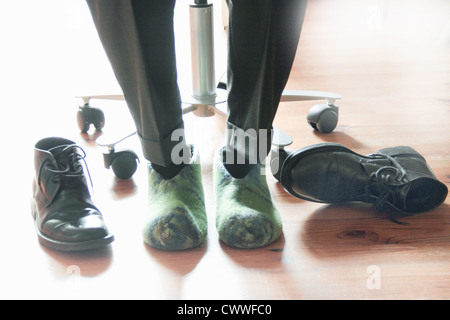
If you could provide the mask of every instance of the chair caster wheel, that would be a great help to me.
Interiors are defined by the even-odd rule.
[[[127,150],[118,152],[112,151],[108,153],[104,154],[105,168],[112,168],[113,171],[116,177],[120,179],[130,179],[134,174],[136,172],[139,161],[138,155],[132,151]]]
[[[77,114],[77,121],[79,129],[83,133],[88,133],[89,129],[92,123],[97,131],[101,131],[105,124],[105,119],[103,111],[97,108],[92,107],[87,103],[84,105],[79,107]]]
[[[316,130],[323,133],[330,133],[336,128],[338,121],[338,106],[334,105],[330,105],[327,103],[319,104],[312,107],[307,116],[307,120],[310,125]]]

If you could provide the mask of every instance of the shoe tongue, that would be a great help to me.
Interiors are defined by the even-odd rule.
[[[77,154],[76,147],[76,146],[72,144],[68,144],[66,145],[59,145],[48,150],[53,156],[58,166],[58,169],[64,170],[68,168],[69,167],[71,171],[75,171],[74,163],[75,163],[74,159],[75,159]]]

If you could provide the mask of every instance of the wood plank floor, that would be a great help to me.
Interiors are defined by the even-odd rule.
[[[2,99],[6,113],[1,127],[3,182],[0,242],[0,298],[87,299],[431,299],[450,299],[450,200],[432,212],[404,219],[409,225],[397,225],[367,205],[324,205],[307,202],[288,195],[269,173],[267,178],[273,197],[282,215],[284,230],[280,239],[268,247],[255,250],[237,250],[220,243],[215,228],[215,204],[211,172],[213,155],[222,143],[224,121],[221,117],[199,118],[189,114],[185,117],[189,140],[200,145],[209,224],[208,241],[198,249],[180,252],[165,252],[150,248],[143,243],[140,234],[140,213],[145,209],[147,184],[144,158],[132,180],[120,181],[114,178],[112,172],[103,168],[102,149],[95,144],[95,134],[81,135],[76,124],[77,94],[120,92],[96,34],[85,2],[76,0],[27,1],[26,12],[22,2],[0,2],[0,31],[4,45],[0,56]],[[295,63],[287,88],[336,92],[342,95],[339,124],[334,133],[325,135],[313,131],[306,123],[306,113],[315,102],[290,102],[281,104],[274,124],[295,138],[293,148],[328,141],[342,143],[358,153],[369,154],[381,148],[399,145],[410,145],[424,155],[439,180],[450,186],[450,2],[446,0],[413,1],[391,0],[310,0]],[[33,145],[40,139],[49,136],[63,136],[77,141],[85,150],[94,185],[93,198],[117,238],[110,248],[93,252],[71,254],[52,251],[38,244],[29,208],[33,170]],[[100,101],[94,104],[105,111],[107,123],[103,132],[132,130],[131,118],[124,103]],[[186,79],[187,49],[178,50],[181,83]],[[131,138],[126,144],[140,153],[139,143]],[[225,44],[218,40],[218,57],[223,57]],[[185,36],[176,43],[187,44]],[[217,71],[224,70],[222,59]],[[181,7],[180,17],[187,12]]]

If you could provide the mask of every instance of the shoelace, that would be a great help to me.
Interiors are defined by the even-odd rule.
[[[401,211],[392,204],[396,202],[398,192],[391,187],[397,183],[395,182],[401,182],[406,174],[406,172],[394,158],[388,155],[374,154],[372,156],[379,159],[386,159],[390,160],[393,166],[383,166],[369,176],[369,182],[366,187],[366,194],[369,195],[369,189],[374,189],[379,192],[379,196],[374,204],[375,208],[380,211],[386,211],[392,221],[398,224],[406,225],[409,223],[402,222],[395,219],[394,214]]]
[[[41,192],[43,192],[41,183],[42,177],[42,171],[45,166],[46,170],[54,174],[52,178],[52,182],[62,182],[69,186],[72,184],[75,186],[74,182],[80,183],[76,178],[83,178],[84,176],[83,166],[79,164],[79,161],[83,161],[88,175],[91,187],[93,187],[92,179],[85,159],[86,155],[85,151],[78,145],[72,144],[64,147],[54,155],[54,158],[57,159],[58,166],[65,166],[61,169],[54,169],[45,164],[51,159],[49,158],[45,159],[41,165],[39,170],[38,177],[38,184],[40,188]],[[76,151],[81,150],[81,154]],[[62,161],[58,159],[65,159]]]

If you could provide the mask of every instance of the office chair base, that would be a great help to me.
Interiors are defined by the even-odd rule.
[[[202,117],[207,117],[216,115],[227,116],[227,109],[226,105],[227,99],[227,90],[217,89],[213,96],[202,97],[198,97],[191,94],[187,94],[182,96],[182,103],[189,106],[182,108],[184,114],[192,112],[197,116]]]

